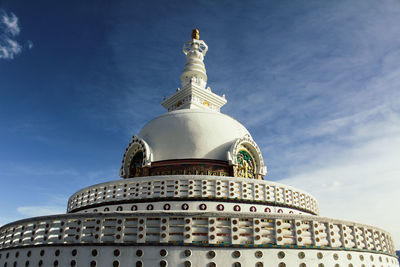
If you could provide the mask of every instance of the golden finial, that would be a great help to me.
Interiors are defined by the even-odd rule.
[[[200,40],[199,39],[199,30],[197,29],[193,29],[192,34],[192,39]]]

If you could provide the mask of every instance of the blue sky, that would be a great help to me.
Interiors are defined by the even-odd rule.
[[[184,1],[17,1],[3,0],[0,4],[0,180],[0,225],[27,216],[64,212],[68,197],[80,188],[96,183],[117,179],[123,153],[132,135],[138,133],[145,123],[164,112],[160,104],[163,96],[171,95],[180,84],[179,78],[185,63],[181,49],[194,27],[200,28],[200,37],[208,43],[209,50],[205,59],[208,75],[208,84],[217,94],[226,94],[229,103],[221,110],[245,124],[260,147],[269,170],[266,179],[287,183],[310,192],[319,200],[321,215],[358,221],[378,226],[391,232],[400,248],[399,212],[393,212],[400,192],[400,18],[400,1],[355,1]]]

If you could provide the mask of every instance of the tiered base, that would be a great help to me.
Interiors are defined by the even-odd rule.
[[[362,267],[381,266],[398,267],[398,262],[395,257],[388,255],[364,252],[308,249],[262,248],[235,248],[213,247],[171,246],[136,246],[111,244],[98,246],[89,245],[43,246],[0,250],[0,266],[4,267],[13,266],[88,266],[92,267],[96,266],[103,267],[134,266],[140,267],[145,266],[154,267],[158,266],[183,267],[211,267],[216,266],[231,267],[260,267],[264,266],[273,267],[299,267],[312,266],[318,267],[327,266]]]
[[[80,212],[108,212],[123,211],[127,212],[152,210],[153,211],[197,211],[220,212],[252,212],[260,214],[269,213],[286,213],[318,215],[318,204],[314,197],[307,193],[289,186],[268,181],[233,177],[227,177],[200,175],[172,175],[170,176],[155,176],[118,180],[91,186],[78,191],[70,197],[67,211],[71,213]]]
[[[0,227],[0,266],[110,266],[114,267],[121,266],[206,266],[210,267],[221,266],[255,266],[298,267],[311,266],[362,266],[366,267],[379,266],[397,266],[393,243],[389,234],[380,229],[356,223],[313,216],[274,214],[265,215],[250,213],[230,213],[190,212],[168,212],[156,213],[148,212],[94,214],[86,213],[48,216],[22,220]]]

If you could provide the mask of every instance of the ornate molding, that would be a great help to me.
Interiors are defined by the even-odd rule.
[[[120,171],[120,176],[123,178],[128,178],[130,174],[130,164],[132,159],[136,153],[141,152],[143,153],[143,161],[141,167],[149,167],[151,166],[152,158],[153,158],[151,149],[149,145],[142,139],[134,135],[128,145],[123,156],[122,165]]]
[[[168,112],[181,109],[191,109],[196,108],[200,109],[211,110],[219,112],[221,107],[227,103],[225,96],[226,95],[220,96],[212,92],[210,88],[202,88],[194,82],[189,82],[186,86],[181,89],[177,89],[175,93],[171,96],[167,98],[162,101],[161,105],[168,110]]]
[[[262,176],[266,175],[267,171],[267,167],[264,164],[264,163],[261,151],[258,146],[249,134],[247,134],[241,138],[237,139],[232,145],[230,149],[227,154],[228,160],[229,160],[229,164],[234,166],[234,171],[236,166],[237,168],[238,163],[237,156],[240,150],[242,149],[246,150],[251,153],[251,154],[256,162],[256,173],[259,179]]]

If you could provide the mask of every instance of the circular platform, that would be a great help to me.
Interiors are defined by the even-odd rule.
[[[20,247],[93,245],[115,244],[120,245],[152,245],[175,246],[224,247],[237,248],[242,247],[263,248],[310,249],[367,252],[394,256],[395,251],[392,239],[388,233],[378,228],[352,222],[314,216],[279,214],[262,215],[250,213],[231,213],[227,212],[223,214],[208,212],[150,212],[95,214],[71,214],[40,217],[27,219],[8,224],[0,228],[0,251]]]
[[[162,202],[170,202],[181,201],[180,210],[186,210],[181,207],[186,202],[191,210],[202,210],[199,206],[203,203],[207,205],[207,209],[215,206],[214,211],[249,211],[252,206],[256,208],[255,212],[262,212],[303,213],[318,215],[318,205],[316,199],[308,193],[290,186],[263,180],[201,175],[173,175],[169,176],[155,176],[125,179],[99,184],[82,189],[71,196],[68,202],[68,213],[83,211],[104,212],[107,205],[109,210],[122,211],[136,211],[140,207],[147,209],[147,205],[136,205],[137,209],[132,206],[137,203]],[[168,210],[158,204],[156,204],[158,210]],[[224,206],[224,210],[218,210],[216,206],[220,204]],[[240,205],[240,210],[234,209],[236,205]],[[196,200],[196,203],[189,203]],[[156,205],[152,204],[154,209]]]

